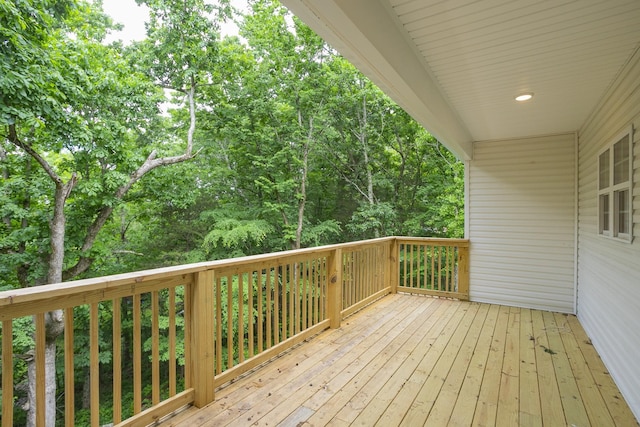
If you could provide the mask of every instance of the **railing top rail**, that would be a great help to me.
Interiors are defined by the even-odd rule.
[[[224,268],[230,268],[275,261],[284,264],[287,258],[314,255],[320,256],[336,249],[353,249],[361,247],[367,247],[396,240],[400,242],[415,241],[425,241],[444,244],[451,243],[463,246],[468,245],[468,239],[444,239],[413,237],[400,237],[392,236],[366,240],[264,254],[161,268],[79,280],[0,292],[0,308],[27,302],[31,303],[53,299],[61,300],[66,297],[77,296],[88,292],[108,294],[118,288],[131,286],[131,293],[137,293],[134,289],[159,280],[180,277],[186,282],[190,280],[189,276],[195,273]]]
[[[426,242],[431,243],[435,245],[444,245],[453,246],[468,247],[470,240],[468,239],[443,238],[421,237],[405,237],[399,236],[395,237],[399,243],[412,242]]]

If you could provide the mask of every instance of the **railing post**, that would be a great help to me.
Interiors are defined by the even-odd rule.
[[[469,248],[468,244],[466,245],[462,245],[458,247],[458,252],[459,256],[458,263],[458,293],[464,295],[463,300],[469,300]]]
[[[190,288],[190,297],[192,312],[189,317],[191,321],[191,332],[190,336],[191,356],[191,384],[195,391],[194,406],[201,408],[215,399],[214,386],[215,369],[214,340],[214,271],[203,271],[195,273],[194,281]]]
[[[343,277],[342,279],[343,262],[342,249],[338,248],[331,252],[328,258],[328,276],[327,305],[327,315],[330,321],[330,328],[339,328],[341,324],[342,301],[342,297]]]
[[[397,238],[393,238],[390,242],[389,248],[388,269],[388,277],[390,288],[390,292],[393,294],[397,293],[399,276],[399,264],[398,247],[399,247]]]

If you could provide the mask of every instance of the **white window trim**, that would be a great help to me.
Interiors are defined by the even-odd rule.
[[[632,243],[633,239],[633,162],[634,130],[632,125],[611,139],[604,148],[599,151],[597,157],[597,175],[596,179],[597,201],[597,234],[602,237],[627,243]],[[614,146],[627,135],[629,136],[628,140],[629,146],[629,163],[628,180],[619,184],[614,184]],[[616,196],[620,190],[628,190],[629,199],[628,204],[629,211],[627,228],[630,233],[617,233],[618,227],[618,212]],[[609,149],[609,186],[604,189],[600,189],[600,156],[607,151]],[[609,213],[608,230],[601,230],[601,195],[608,195]]]

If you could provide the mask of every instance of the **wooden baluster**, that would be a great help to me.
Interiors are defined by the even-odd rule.
[[[136,293],[133,297],[133,380],[133,388],[134,398],[133,413],[136,414],[140,413],[142,409],[142,368],[141,363],[142,353],[141,349],[142,345],[141,330],[141,295]]]
[[[65,426],[70,427],[75,426],[75,388],[74,365],[74,311],[73,307],[65,308],[64,318],[65,322],[64,339],[64,367],[65,408]]]
[[[309,259],[311,260],[306,261],[307,269],[306,277],[307,287],[307,328],[311,327],[314,323],[314,274],[313,260]]]
[[[169,326],[168,333],[169,355],[169,366],[168,364],[169,372],[169,396],[174,396],[177,392],[177,376],[176,372],[177,368],[176,349],[176,289],[173,287],[168,290],[168,308]]]
[[[408,244],[406,243],[402,245],[403,265],[402,271],[403,277],[403,286],[406,287],[408,286],[408,281],[407,283],[408,277],[408,269],[407,265],[408,259],[408,252],[407,248]]]
[[[227,360],[226,369],[229,369],[234,366],[234,356],[233,352],[234,348],[234,342],[233,327],[234,323],[233,312],[234,312],[233,308],[234,303],[233,298],[233,276],[227,275],[225,279],[227,294]]]
[[[352,261],[352,273],[354,278],[353,283],[350,289],[350,294],[349,303],[344,307],[347,307],[357,303],[358,299],[358,292],[357,292],[361,278],[361,276],[359,273],[359,267],[361,260],[361,251],[354,251]]]
[[[183,302],[184,306],[183,314],[184,328],[184,339],[183,343],[184,347],[184,358],[185,362],[184,371],[184,377],[185,389],[192,388],[192,378],[193,376],[191,367],[192,353],[191,347],[192,337],[193,311],[191,286],[192,288],[194,280],[192,277],[189,283],[184,288]]]
[[[409,270],[409,284],[411,287],[415,287],[414,274],[414,267],[415,261],[414,248],[417,246],[412,244],[410,245],[409,258],[410,256]]]
[[[152,346],[152,402],[154,406],[160,402],[160,370],[159,337],[160,337],[159,330],[159,300],[158,291],[154,290],[151,294],[151,324]]]
[[[281,314],[282,318],[281,325],[281,335],[283,340],[285,340],[292,335],[288,333],[289,313],[289,307],[288,300],[290,292],[289,291],[289,285],[287,277],[288,271],[288,264],[278,266],[279,272],[279,279],[281,282],[281,293],[282,291],[281,300],[282,301],[281,308]]]
[[[214,307],[215,313],[215,352],[216,356],[215,361],[215,373],[221,373],[223,369],[222,364],[223,353],[222,352],[222,308],[223,304],[222,297],[222,287],[221,278],[212,277],[211,279],[215,285],[215,303]]]
[[[113,409],[113,423],[116,424],[122,422],[122,376],[121,378],[122,362],[121,333],[121,298],[112,299],[112,373],[113,379],[112,383],[113,391],[113,397],[112,401]],[[65,357],[68,355],[65,350]],[[67,368],[65,365],[65,375]]]
[[[445,255],[446,259],[445,266],[445,290],[446,292],[450,292],[452,291],[450,281],[451,252],[451,248],[452,247],[448,246],[444,249],[446,250]]]
[[[288,328],[289,332],[289,336],[293,336],[295,328],[295,279],[294,275],[295,269],[295,263],[291,263],[287,265],[287,276],[289,299],[289,324]]]
[[[302,330],[306,329],[309,325],[308,318],[308,263],[303,261],[301,264],[301,280],[302,296],[301,300],[302,310]]]
[[[254,327],[254,295],[253,288],[254,284],[253,275],[253,271],[249,271],[247,275],[248,283],[248,314],[247,312],[248,320],[248,349],[249,357],[252,357],[254,354],[254,334],[255,336]]]
[[[271,269],[269,266],[265,271],[265,290],[267,299],[266,302],[266,348],[270,348],[272,345],[272,339],[273,335],[272,333],[273,325],[272,312],[273,308],[272,303],[272,297],[271,274]]]
[[[46,397],[45,390],[45,377],[46,373],[45,366],[45,322],[44,313],[39,313],[35,315],[36,330],[35,351],[36,377],[36,426],[42,426],[45,422],[45,401]]]
[[[91,426],[100,426],[99,382],[99,308],[98,303],[92,303],[90,306],[90,398]]]
[[[264,349],[264,336],[263,332],[264,328],[264,317],[262,285],[263,280],[262,277],[262,270],[260,267],[257,272],[257,284],[258,296],[257,300],[258,308],[258,353],[261,353]]]
[[[278,271],[278,267],[277,265],[272,268],[270,275],[271,280],[273,285],[273,301],[274,305],[273,312],[273,331],[274,345],[280,343],[280,321],[279,323],[280,315],[280,288]]]
[[[320,291],[320,320],[323,320],[327,318],[326,311],[326,285],[328,276],[327,269],[327,259],[323,256],[321,263],[321,268],[319,281]]]
[[[438,260],[437,265],[438,263],[437,284],[437,289],[439,290],[443,290],[442,283],[442,268],[443,260],[442,261],[443,254],[443,248],[442,246],[438,246],[437,250],[438,254]]]
[[[430,280],[429,271],[429,265],[430,259],[429,255],[430,247],[429,245],[424,245],[423,248],[423,257],[422,261],[423,267],[423,289],[429,289]]]
[[[13,327],[12,320],[2,320],[2,392],[2,427],[13,427],[13,339]]]
[[[317,258],[314,263],[315,270],[314,281],[314,293],[315,297],[314,320],[314,324],[317,324],[321,319],[320,312],[321,308],[320,304],[321,298],[321,266],[322,260],[321,258]]]
[[[293,282],[294,292],[295,312],[294,323],[294,333],[296,334],[300,332],[302,319],[301,316],[301,301],[302,293],[300,288],[301,284],[301,272],[302,266],[300,262],[294,262]]]
[[[244,360],[244,283],[243,279],[244,273],[239,271],[238,276],[238,334],[237,338],[238,344],[238,359],[241,364]]]

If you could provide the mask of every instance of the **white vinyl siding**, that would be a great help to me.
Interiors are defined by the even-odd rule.
[[[640,144],[639,134],[640,124],[640,51],[637,51],[613,84],[599,106],[579,132],[579,209],[578,248],[578,316],[612,376],[636,416],[640,419],[640,365],[637,360],[640,353],[640,273],[640,246],[637,235],[640,230]],[[621,132],[627,130],[631,125],[636,130],[633,136],[632,205],[632,234],[636,237],[628,244],[598,236],[598,195],[599,177],[598,173],[599,156]]]
[[[575,308],[575,134],[565,134],[513,140],[478,142],[474,148],[474,159],[468,163],[468,225],[471,244],[470,263],[470,299],[476,301],[573,313]]]

